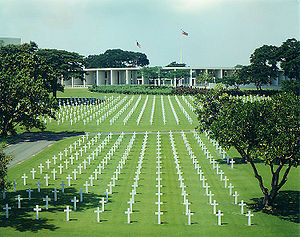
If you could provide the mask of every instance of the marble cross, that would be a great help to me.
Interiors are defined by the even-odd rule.
[[[83,194],[82,187],[78,193],[80,194],[80,202],[84,201],[83,200]]]
[[[57,193],[59,192],[55,187],[53,191],[52,191],[54,194],[54,201],[57,201]]]
[[[72,172],[74,176],[74,180],[76,180],[77,176],[76,178],[76,175],[78,172],[75,168]]]
[[[39,207],[37,204],[35,208],[32,209],[36,212],[36,220],[39,220],[39,213],[38,215],[39,211],[43,210],[40,208]]]
[[[30,171],[32,174],[32,179],[35,179],[35,174],[37,171],[36,172],[34,168],[33,167],[31,171]]]
[[[14,180],[12,184],[13,184],[14,188],[14,192],[16,192],[16,186],[18,183]]]
[[[53,170],[51,172],[53,175],[53,180],[55,180],[57,171],[56,171],[54,167]]]
[[[62,170],[64,166],[63,166],[61,163],[58,167],[60,171],[60,174],[62,174]]]
[[[18,208],[21,208],[21,200],[22,200],[24,199],[19,196],[21,195],[18,195],[17,198],[15,198],[18,202]]]
[[[26,186],[26,179],[29,177],[25,175],[27,174],[23,173],[25,174],[20,178],[23,178],[24,182],[24,186]]]
[[[47,194],[45,199],[42,200],[46,202],[46,210],[48,210],[48,205],[49,201],[51,201],[50,197],[49,199],[48,196]]]
[[[161,224],[161,215],[163,215],[163,212],[159,211],[156,211],[158,212],[154,212],[156,213],[154,214],[158,216],[158,224]]]
[[[188,225],[191,225],[191,217],[194,213],[191,212],[189,208],[187,213],[186,211],[186,215],[188,216]]]
[[[73,179],[70,174],[65,178],[68,180],[68,186],[71,186],[71,179]]]
[[[9,210],[12,208],[8,206],[8,204],[6,204],[6,206],[2,209],[5,210],[6,214],[6,218],[8,218],[8,210]]]
[[[244,206],[246,206],[246,202],[245,204],[243,200],[240,201],[242,202],[237,205],[241,206],[241,213],[243,216],[244,212]]]
[[[70,220],[69,215],[69,213],[73,210],[69,209],[69,206],[66,206],[66,209],[64,209],[64,212],[66,212],[66,220],[69,221]]]
[[[237,198],[239,195],[237,192],[236,190],[232,196],[234,196],[234,204],[238,204],[237,201],[238,203]]]
[[[28,192],[28,199],[31,200],[31,192],[33,192],[33,191],[29,186],[28,190],[25,191]]]
[[[96,213],[97,213],[97,222],[100,223],[100,214],[102,211],[101,212],[99,207],[96,208],[98,209],[93,212]]]
[[[100,203],[102,208],[102,212],[104,212],[104,209],[105,201],[103,196],[102,199],[98,202]]]
[[[128,208],[126,212],[125,210],[125,214],[127,214],[127,223],[130,224],[130,215],[132,212],[131,213],[130,208]]]
[[[60,184],[62,187],[62,193],[64,193],[64,186],[66,185],[63,180],[61,184]]]
[[[90,183],[89,185],[87,180],[85,184],[82,185],[85,186],[86,190],[86,193],[88,193],[88,186],[90,186]]]
[[[216,206],[219,205],[216,201],[215,199],[211,204],[213,207],[213,214],[216,214]]]
[[[40,174],[44,173],[43,172],[43,169],[44,167],[42,163],[39,163],[41,164],[37,167],[40,169]]]
[[[40,187],[42,183],[41,184],[39,179],[38,182],[36,184],[38,187],[38,192],[40,192]]]
[[[55,154],[52,158],[53,160],[53,164],[56,165],[57,156],[56,158]]]
[[[47,169],[51,168],[50,167],[50,164],[51,162],[48,158],[46,162],[45,162],[47,165]]]
[[[234,166],[235,161],[232,159],[230,160],[231,168],[235,167]]]
[[[248,217],[248,226],[251,226],[251,217],[255,215],[251,214],[251,213],[249,210],[247,214],[244,215]]]
[[[80,201],[76,199],[76,196],[74,196],[74,198],[70,201],[74,203],[74,211],[76,211],[77,207],[76,209],[77,205],[77,201],[78,202]]]
[[[47,173],[46,176],[44,178],[46,181],[46,186],[48,186],[48,181],[50,177],[50,175],[49,177]]]
[[[223,212],[222,214],[220,210],[218,210],[218,213],[217,211],[216,215],[218,218],[218,225],[222,225],[221,218],[223,216]]]

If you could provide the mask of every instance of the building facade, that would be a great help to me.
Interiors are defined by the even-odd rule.
[[[149,79],[144,78],[140,73],[138,73],[141,68],[90,68],[84,69],[85,73],[84,79],[83,81],[77,78],[73,78],[69,80],[60,82],[67,87],[88,87],[94,85],[131,85],[142,84],[140,85],[149,84],[156,85],[185,86],[195,86],[199,85],[196,81],[197,76],[204,73],[208,73],[212,74],[216,78],[220,78],[231,75],[235,68],[210,68],[192,67],[164,67],[161,69],[166,71],[175,70],[179,70],[184,69],[189,71],[189,77],[185,79],[180,79],[176,78],[172,79],[167,78]],[[272,88],[280,87],[280,82],[286,79],[282,71],[278,71],[278,77],[274,79],[271,86],[268,86]],[[253,85],[249,85],[245,87],[253,87]]]

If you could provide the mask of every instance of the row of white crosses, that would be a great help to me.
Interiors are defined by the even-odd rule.
[[[162,163],[160,159],[161,158],[160,153],[161,155],[161,139],[159,131],[157,133],[157,155],[156,159],[157,157],[156,163],[158,164],[156,165],[157,173],[156,171],[157,176],[156,181],[157,179],[157,186],[156,184],[157,189],[157,193],[156,194],[157,198],[157,202],[154,203],[157,205],[157,212],[155,212],[155,216],[156,214],[158,218],[158,224],[161,224],[161,215],[163,215],[163,213],[161,210],[161,204],[162,206],[163,202],[161,202],[161,197],[163,194],[161,191],[161,186],[162,188],[161,181],[162,179],[160,175],[161,175],[161,163]]]
[[[48,195],[42,200],[46,202],[46,210],[48,210],[48,204],[51,200]],[[78,201],[76,197],[75,197],[70,201],[73,202],[74,207],[74,211],[76,211],[76,206]],[[52,192],[54,195],[54,201],[57,201],[57,193],[59,192],[55,187],[54,190]],[[33,191],[30,187],[25,191],[28,192],[28,199],[31,200],[31,194]],[[18,202],[18,208],[21,208],[21,200],[23,200],[19,194],[18,197],[16,199]],[[34,211],[36,211],[36,219],[38,219],[38,212],[41,211],[41,207],[40,209],[37,205],[35,209],[34,207]],[[107,141],[110,139],[112,134],[110,133],[106,138],[104,141],[106,146]],[[64,187],[67,185],[63,182],[63,180],[61,184],[62,188],[61,192],[64,193]],[[80,195],[80,201],[81,203],[83,199],[82,196],[83,193],[81,188],[80,192],[78,192]],[[67,220],[69,220],[69,213],[71,210],[70,211],[68,206],[66,210],[65,210],[67,213]],[[41,184],[39,180],[38,180],[37,186],[38,184],[38,191],[39,193],[41,189],[40,188]],[[14,182],[14,190],[16,190],[16,182]],[[96,135],[92,140],[95,138],[95,143],[97,140],[96,141],[97,136]],[[100,150],[101,148],[103,143],[102,141],[101,146],[99,144]],[[3,194],[3,198],[5,198],[5,191]],[[67,150],[65,150],[65,155],[67,155]],[[82,138],[84,142],[84,137],[82,137]],[[8,208],[7,211],[8,213],[8,210],[11,208]],[[86,140],[87,138],[89,136],[86,136]],[[75,146],[74,150],[76,148],[76,144]],[[121,135],[123,136],[123,132]],[[98,136],[100,136],[99,133]],[[56,159],[53,160],[56,161]],[[76,174],[77,173],[73,174],[76,175]],[[68,178],[70,176],[69,174]],[[120,140],[119,143],[121,142]],[[71,145],[70,148],[71,150]],[[70,187],[70,182],[69,185]]]
[[[191,211],[189,207],[190,204],[187,197],[188,195],[187,191],[185,190],[184,179],[182,176],[183,172],[181,171],[180,162],[178,158],[178,153],[177,155],[176,147],[172,132],[170,131],[169,137],[171,144],[174,160],[174,162],[176,166],[178,176],[179,186],[181,189],[181,194],[183,198],[183,203],[181,204],[185,205],[185,215],[188,216],[188,225],[191,225],[191,216],[195,213],[191,212]]]
[[[190,109],[190,110],[194,112],[195,110],[195,109],[189,102],[185,97],[183,94],[182,97],[183,100]]]
[[[227,159],[226,160],[228,165],[229,163],[231,164],[231,168],[233,168],[233,165],[235,162],[232,158],[230,162],[229,160],[230,156],[226,153],[225,149],[224,149],[219,145],[217,141],[209,137],[209,135],[205,130],[205,134],[208,139],[213,146],[215,146],[216,150],[216,152],[217,152],[221,155],[223,160]]]
[[[136,121],[136,122],[138,126],[142,117],[148,101],[148,95],[147,95],[144,103],[142,108]]]
[[[153,124],[153,120],[155,108],[155,104],[156,96],[154,94],[153,98],[152,109],[151,111],[150,122],[151,126]]]
[[[224,181],[224,187],[225,189],[229,189],[229,194],[230,198],[232,195],[234,198],[234,204],[237,205],[241,206],[241,215],[244,215],[244,206],[246,205],[242,199],[240,203],[238,203],[238,197],[239,195],[237,191],[236,190],[233,194],[233,189],[234,187],[231,182],[230,184],[229,182],[229,178],[226,177],[224,172],[218,163],[213,157],[195,130],[194,133],[193,131],[194,137],[206,156],[207,159],[209,159],[209,163],[212,165],[212,169],[215,169],[216,171],[216,175],[220,175],[220,179],[219,180],[220,182]],[[246,215],[248,218],[248,225],[251,225],[251,218],[253,215],[249,210],[248,213]],[[224,178],[223,176],[224,174]]]
[[[57,121],[58,125],[61,121],[62,124],[64,121],[64,114],[65,116],[65,121],[70,120],[70,124],[73,125],[71,124],[81,121],[82,119],[84,123],[87,121],[91,120],[100,114],[100,110],[101,112],[110,106],[110,100],[112,104],[114,103],[113,96],[112,96],[102,103],[94,104],[96,105],[90,104],[82,104],[78,106],[67,106],[70,108],[64,107],[66,106],[62,107],[65,108],[58,113],[58,118],[59,118]],[[62,115],[61,117],[61,113],[62,111]],[[118,98],[115,99],[118,100]],[[66,111],[66,116],[65,114]]]
[[[187,113],[185,109],[182,105],[177,96],[175,94],[175,99],[177,102],[177,103],[185,116],[189,122],[191,125],[193,121],[189,114]]]
[[[133,107],[126,116],[123,120],[123,124],[126,125],[126,124],[136,109],[141,99],[141,95],[140,95],[137,100]]]
[[[212,201],[212,197],[215,195],[210,191],[208,191],[210,187],[208,184],[207,180],[204,175],[204,172],[202,171],[198,161],[186,137],[184,132],[182,131],[181,135],[187,150],[189,154],[191,160],[192,160],[194,168],[199,176],[199,181],[202,181],[202,186],[205,190],[205,194],[209,197],[209,201],[208,204],[212,206],[213,206],[213,214],[217,216],[218,218],[218,225],[222,225],[221,218],[223,216],[223,212],[222,214],[221,210],[216,211],[216,207],[220,204],[215,200]]]
[[[130,105],[134,99],[134,96],[132,96],[126,104],[110,119],[110,125],[112,125],[123,113]]]
[[[103,122],[113,113],[127,100],[127,96],[126,96],[122,98],[118,103],[108,110],[105,114],[98,118],[97,122],[97,126],[98,125]]]
[[[114,104],[115,104],[119,101],[121,97],[119,96],[109,104],[108,105],[104,107],[104,112],[101,108],[101,114],[102,114],[100,117],[100,110],[97,115],[98,116],[98,120],[97,118],[96,121],[97,125],[98,125],[104,121],[108,116],[109,118],[110,112],[110,110],[108,109],[113,108]],[[102,113],[105,112],[104,114]]]
[[[132,189],[130,193],[129,192],[130,197],[129,201],[126,203],[130,205],[129,206],[125,212],[125,213],[127,216],[127,223],[129,224],[131,223],[130,218],[130,216],[133,212],[133,204],[135,203],[134,199],[136,194],[137,194],[136,189],[138,186],[138,182],[140,178],[141,171],[146,147],[148,136],[148,132],[145,132],[145,133],[144,137],[140,154],[137,166],[137,169],[135,173],[136,174],[134,178],[133,177],[134,182],[132,185]]]
[[[163,97],[161,94],[161,100],[162,114],[163,121],[164,125],[166,124],[165,111],[163,99]]]
[[[174,116],[175,120],[178,126],[179,123],[179,120],[174,108],[172,103],[171,100],[170,96],[168,94],[168,98],[170,106]]]
[[[245,96],[247,95],[240,96],[236,95],[238,96],[231,96],[230,94],[229,98],[232,99],[232,98],[239,99],[243,99],[241,100],[245,103],[246,102],[251,102],[251,103],[255,101],[257,101],[270,100],[271,98],[271,97],[263,95],[262,96],[256,95],[255,96],[251,95]]]
[[[109,194],[113,194],[113,192],[112,188],[115,187],[116,183],[117,180],[118,182],[118,175],[120,175],[121,171],[126,163],[127,159],[135,140],[136,136],[135,132],[134,132],[122,156],[111,180],[107,185],[109,188],[109,189],[105,191]]]

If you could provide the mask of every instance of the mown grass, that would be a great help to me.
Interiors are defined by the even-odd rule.
[[[191,211],[194,212],[191,226],[187,226],[187,218],[184,214],[183,200],[176,171],[168,134],[161,134],[162,146],[161,156],[162,166],[162,209],[164,213],[162,217],[163,225],[157,225],[157,216],[153,215],[156,210],[156,166],[156,134],[150,134],[148,141],[136,196],[135,197],[136,202],[133,206],[134,211],[131,216],[132,224],[126,224],[127,217],[124,213],[128,206],[129,194],[135,173],[144,134],[138,134],[125,165],[109,199],[109,203],[105,207],[105,211],[101,216],[102,223],[97,223],[94,211],[99,204],[99,200],[103,196],[112,175],[130,139],[132,134],[125,135],[123,141],[94,186],[89,189],[90,194],[84,194],[84,203],[78,203],[78,210],[70,213],[71,222],[66,222],[66,214],[62,211],[68,205],[72,206],[71,199],[75,196],[79,197],[78,192],[82,185],[114,143],[119,135],[114,135],[106,147],[76,181],[72,181],[72,187],[67,187],[64,195],[60,192],[58,196],[58,202],[54,203],[52,191],[55,186],[61,191],[59,184],[63,180],[67,183],[66,176],[79,164],[79,160],[63,174],[57,176],[57,181],[52,180],[52,174],[45,167],[42,175],[36,173],[36,179],[32,180],[30,170],[42,163],[46,166],[45,161],[55,155],[77,139],[76,137],[65,139],[48,148],[39,154],[17,166],[9,169],[8,176],[11,181],[15,179],[18,183],[18,188],[16,193],[10,189],[5,200],[1,200],[1,206],[8,202],[11,207],[10,217],[7,221],[3,211],[1,217],[0,232],[5,236],[21,236],[35,233],[40,235],[79,236],[217,236],[284,236],[288,233],[292,236],[296,236],[298,232],[297,213],[290,212],[281,216],[269,215],[259,211],[254,213],[253,226],[247,226],[247,217],[240,215],[240,208],[233,204],[233,197],[228,196],[228,189],[224,189],[224,182],[220,182],[211,166],[191,134],[186,135],[207,179],[216,200],[221,205],[217,206],[224,214],[222,226],[217,226],[217,218],[212,213],[212,208],[208,203],[208,198],[197,175],[182,139],[181,134],[174,134],[175,141],[183,175]],[[222,169],[233,184],[240,195],[239,200],[244,199],[249,205],[248,210],[258,197],[262,196],[249,164],[236,164],[233,170],[227,164],[221,164]],[[283,191],[297,193],[299,189],[299,172],[292,170],[288,182],[284,187]],[[39,178],[43,184],[46,171],[51,177],[48,187],[42,186],[42,192],[38,193],[35,184]],[[32,209],[38,203],[42,209],[40,213],[40,220],[34,220],[35,214]],[[261,162],[258,166],[261,173],[268,178],[269,169]],[[22,209],[16,209],[17,203],[15,199],[19,193],[24,199],[22,203]],[[45,204],[42,200],[47,194],[51,199],[48,212],[45,209]],[[34,190],[31,201],[27,200],[28,194],[25,190],[30,186]],[[219,157],[207,140],[202,136],[208,147],[215,157]],[[21,176],[25,172],[29,177],[25,188]],[[285,208],[295,207],[296,196],[289,200],[294,204]],[[90,148],[84,157],[95,149],[96,145]],[[234,158],[234,150],[228,153]],[[105,135],[102,135],[100,141],[104,139]]]

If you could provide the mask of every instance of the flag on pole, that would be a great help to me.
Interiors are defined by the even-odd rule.
[[[137,41],[136,42],[137,47],[141,48],[141,44]]]
[[[187,36],[189,36],[189,34],[181,29],[181,34]]]

